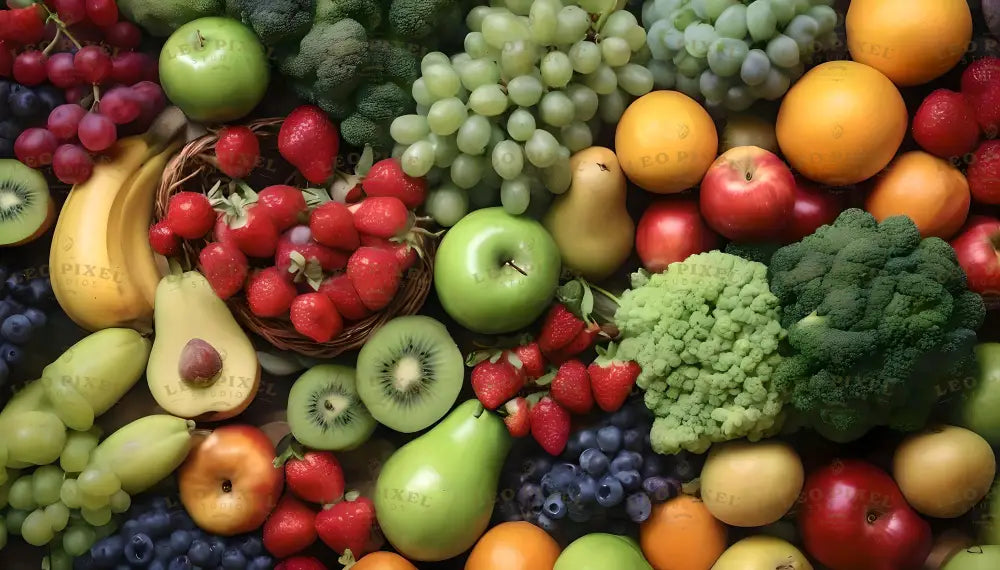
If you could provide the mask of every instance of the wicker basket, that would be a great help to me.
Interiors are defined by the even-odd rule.
[[[238,295],[226,301],[238,322],[277,348],[316,358],[331,358],[344,352],[360,348],[374,331],[393,318],[418,312],[426,299],[432,283],[434,251],[437,243],[433,237],[420,234],[418,246],[423,251],[417,262],[404,276],[398,293],[388,307],[360,321],[347,324],[340,335],[326,343],[319,343],[298,333],[287,319],[258,317],[251,312],[244,296]],[[187,144],[168,164],[157,192],[155,207],[156,221],[162,220],[171,195],[184,190],[205,192],[222,176],[217,169],[214,156],[214,149],[217,138],[216,133],[210,133]],[[304,181],[294,168],[283,160],[277,150],[277,133],[284,118],[269,118],[255,121],[247,125],[257,134],[260,141],[262,160],[247,181],[254,189],[280,183],[304,187]],[[186,240],[177,260],[186,271],[197,266],[199,251],[209,243],[205,240]]]

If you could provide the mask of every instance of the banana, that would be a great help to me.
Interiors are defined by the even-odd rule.
[[[119,429],[98,445],[91,457],[91,466],[112,471],[121,481],[123,490],[132,496],[145,491],[167,477],[184,462],[192,446],[191,432],[195,426],[194,422],[163,414],[143,417]]]

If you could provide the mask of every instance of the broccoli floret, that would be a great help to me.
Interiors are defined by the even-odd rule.
[[[384,8],[383,3],[378,0],[316,0],[316,22],[334,23],[342,19],[351,19],[361,23],[365,29],[373,31],[382,26]]]
[[[738,256],[751,261],[762,263],[768,265],[773,255],[781,246],[781,244],[771,243],[756,243],[758,244],[732,242],[727,244],[724,250],[727,253]]]
[[[388,11],[389,25],[397,36],[409,40],[420,40],[439,32],[443,27],[456,20],[453,10],[456,6],[456,0],[393,0]],[[459,13],[458,20],[462,19]]]
[[[317,0],[225,0],[227,14],[241,21],[252,28],[265,46],[276,46],[283,43],[297,41],[307,34],[312,26]]]
[[[982,298],[966,289],[966,278],[950,245],[937,238],[922,239],[915,224],[908,217],[891,217],[880,223],[863,210],[851,209],[843,212],[832,225],[824,226],[802,240],[778,250],[771,260],[769,285],[782,304],[782,323],[787,329],[788,356],[778,365],[775,378],[782,390],[789,390],[791,403],[800,420],[832,440],[844,442],[858,438],[874,426],[885,425],[904,431],[923,427],[936,401],[936,386],[951,377],[967,375],[974,362],[972,350],[985,315]]]
[[[166,37],[182,25],[203,17],[223,15],[224,11],[224,0],[117,0],[117,8],[126,20],[136,23],[151,35],[158,37]]]
[[[280,70],[293,79],[298,91],[323,106],[324,100],[343,100],[353,93],[361,78],[359,72],[365,65],[368,51],[368,38],[364,27],[352,19],[342,19],[332,23],[318,22],[301,41],[298,51],[280,62]],[[312,94],[322,94],[322,98],[316,97]],[[324,106],[328,113],[332,111]]]

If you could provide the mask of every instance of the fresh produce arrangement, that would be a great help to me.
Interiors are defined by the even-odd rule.
[[[8,0],[0,10],[0,567],[7,570],[979,570],[1000,568],[1000,320],[1000,56],[1000,1],[937,0]]]

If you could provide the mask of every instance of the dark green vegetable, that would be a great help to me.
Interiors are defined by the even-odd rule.
[[[226,0],[226,13],[251,27],[265,46],[276,46],[286,42],[300,40],[311,28],[316,8],[316,0]]]

